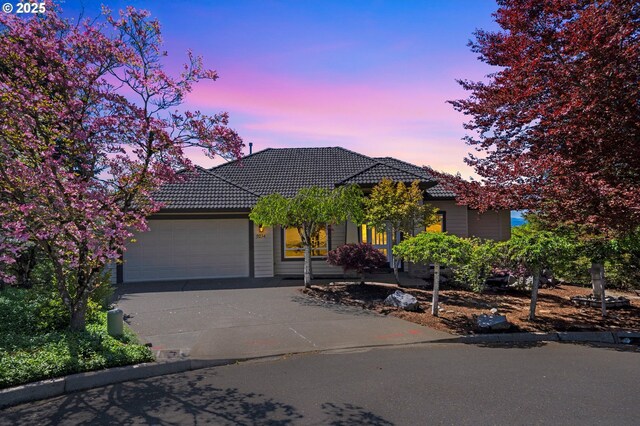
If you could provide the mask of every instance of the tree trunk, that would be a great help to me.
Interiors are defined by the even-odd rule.
[[[365,273],[366,272],[362,271],[360,277],[360,284],[363,285],[365,284]]]
[[[602,296],[603,288],[603,284],[602,280],[603,276],[603,271],[604,267],[602,263],[592,262],[590,270],[592,285],[593,296],[597,299],[600,299]]]
[[[529,316],[529,320],[535,320],[535,314],[537,303],[538,292],[540,277],[540,271],[537,267],[533,271],[533,280],[531,294],[530,311]]]
[[[398,263],[399,265],[399,260],[394,257],[392,253],[391,254],[392,264],[394,276],[396,283],[396,284],[400,284],[399,273],[399,268]],[[397,243],[396,235],[398,231],[394,228],[392,228],[391,231],[391,250]]]
[[[400,284],[399,275],[398,260],[394,258],[392,258],[393,267],[394,277],[397,284]]]
[[[304,252],[304,284],[305,288],[309,288],[311,283],[311,248],[309,245],[305,245]]]
[[[438,297],[439,292],[440,272],[440,264],[436,263],[434,266],[433,288],[432,299],[432,316],[439,316]]]
[[[604,319],[607,315],[606,302],[606,296],[605,292],[606,286],[605,267],[603,263],[601,269],[600,283],[601,281],[601,310],[602,316]]]
[[[76,305],[72,308],[71,312],[70,329],[76,331],[84,331],[86,327],[86,319],[87,301],[87,297],[83,297],[82,299],[77,301]]]

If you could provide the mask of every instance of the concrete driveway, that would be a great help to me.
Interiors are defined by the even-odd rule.
[[[181,354],[200,359],[230,359],[256,357],[293,353],[359,347],[424,342],[450,338],[451,335],[391,317],[379,315],[362,309],[321,302],[306,296],[300,292],[301,282],[276,279],[236,279],[138,283],[121,285],[116,292],[117,304],[124,312],[130,327],[161,356],[170,357]]]

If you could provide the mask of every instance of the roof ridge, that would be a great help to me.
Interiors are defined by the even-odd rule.
[[[250,157],[252,157],[258,154],[263,153],[270,150],[274,150],[276,148],[274,148],[269,147],[262,150],[254,152],[250,154],[234,160],[215,166],[205,170],[209,171],[238,162]]]
[[[374,157],[369,157],[376,163],[367,167],[351,175],[344,179],[337,183],[341,184],[348,180],[349,180],[365,172],[370,169],[379,165],[385,166],[396,170],[405,173],[412,175],[416,177],[421,180],[425,177],[415,174],[414,172],[402,169],[389,164],[387,164],[378,160]],[[431,176],[431,180],[434,182],[439,182]],[[384,157],[387,158],[394,158],[392,157]],[[417,167],[419,166],[414,166]]]
[[[411,163],[407,161],[401,160],[397,158],[388,156],[384,156],[386,157],[373,157],[376,159],[390,159],[407,165],[421,169],[424,169],[424,166],[419,166],[415,164]]]
[[[260,195],[237,183],[232,181],[225,177],[213,171],[197,165],[195,167],[206,173],[211,175],[224,181],[255,196],[260,197]]]

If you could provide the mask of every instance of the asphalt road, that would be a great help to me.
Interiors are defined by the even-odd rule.
[[[568,344],[552,343],[526,347],[482,347],[473,345],[433,343],[406,347],[367,349],[351,352],[316,353],[275,360],[245,363],[119,384],[11,408],[0,413],[0,424],[216,424],[243,425],[266,424],[275,425],[300,424],[345,425],[368,424],[376,425],[487,424],[596,424],[619,425],[640,423],[640,353]]]

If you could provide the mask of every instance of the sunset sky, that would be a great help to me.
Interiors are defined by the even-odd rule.
[[[454,79],[480,79],[490,71],[466,46],[476,28],[495,28],[491,15],[497,6],[490,0],[356,1],[150,1],[88,1],[68,0],[62,5],[67,15],[75,15],[83,9],[86,16],[98,15],[102,2],[114,10],[130,5],[148,10],[160,20],[169,56],[167,65],[174,70],[184,61],[187,48],[203,56],[207,67],[218,70],[219,81],[200,83],[188,99],[185,107],[209,113],[229,111],[232,125],[246,141],[254,143],[254,151],[272,147],[342,146],[371,156],[392,156],[420,165],[428,165],[447,172],[461,172],[466,177],[473,173],[462,161],[469,149],[463,142],[465,117],[455,112],[446,101],[466,96]],[[195,163],[206,166],[218,163],[194,151],[190,156]]]

